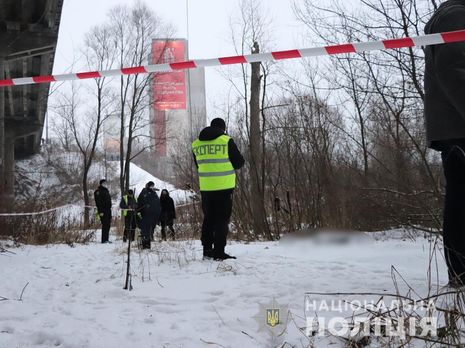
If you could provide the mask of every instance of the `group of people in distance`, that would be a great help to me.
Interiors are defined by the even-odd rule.
[[[120,206],[125,223],[123,241],[125,242],[129,239],[134,242],[136,227],[139,227],[141,231],[141,247],[144,249],[150,249],[151,243],[154,239],[154,232],[157,225],[161,225],[161,238],[166,241],[166,229],[169,228],[171,239],[175,239],[174,221],[176,218],[176,212],[174,202],[170,196],[168,190],[163,189],[159,198],[157,191],[153,182],[149,181],[136,199],[133,189],[129,189],[121,199]],[[94,193],[95,202],[97,207],[97,215],[102,225],[102,243],[109,243],[109,233],[112,218],[111,213],[111,209],[112,203],[109,191],[105,186],[106,180],[102,178],[98,187]]]

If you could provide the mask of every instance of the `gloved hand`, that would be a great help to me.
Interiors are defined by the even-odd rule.
[[[104,213],[99,213],[99,216],[102,217],[104,216]]]

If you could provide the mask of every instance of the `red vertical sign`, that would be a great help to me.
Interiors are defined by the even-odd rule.
[[[155,152],[161,156],[166,156],[167,152],[166,139],[167,134],[166,129],[166,110],[186,109],[186,85],[185,70],[173,71],[175,72],[157,73],[153,74],[152,86],[153,128],[153,133],[155,136]],[[156,64],[171,63],[185,60],[185,40],[152,40],[152,52],[151,63]]]
[[[186,82],[184,70],[174,71],[175,72],[158,73],[154,74],[153,81],[153,99],[155,108],[161,110],[182,109],[186,109]],[[154,40],[152,46],[152,64],[158,64],[178,62],[185,60],[185,44],[183,40]]]
[[[152,123],[154,139],[154,148],[157,155],[162,156],[166,156],[167,152],[166,129],[166,120],[165,111],[153,108],[153,123]]]

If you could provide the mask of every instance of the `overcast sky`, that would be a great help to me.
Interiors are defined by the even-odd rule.
[[[237,15],[239,7],[239,0],[188,0],[189,14],[189,42],[190,58],[212,58],[220,56],[234,55],[234,49],[230,39],[230,27],[229,23],[231,15]],[[71,65],[75,59],[77,50],[82,44],[84,35],[93,26],[105,21],[108,10],[119,4],[132,4],[134,0],[64,0],[62,16],[54,69],[54,73],[64,73]],[[268,15],[272,22],[271,35],[273,39],[272,46],[273,50],[282,50],[303,47],[305,39],[305,28],[296,20],[291,6],[296,0],[265,0],[261,1],[267,9]],[[162,19],[173,24],[176,29],[176,37],[187,38],[186,14],[186,0],[147,0],[146,2]],[[228,84],[214,68],[206,68],[206,77],[207,106],[209,117],[213,112],[212,105],[219,96],[219,91],[226,89]]]

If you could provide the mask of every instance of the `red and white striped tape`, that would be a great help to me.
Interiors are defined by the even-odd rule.
[[[224,57],[209,59],[201,59],[162,64],[150,65],[117,69],[44,76],[26,77],[0,80],[0,87],[33,84],[48,83],[60,81],[79,80],[104,77],[162,72],[167,72],[195,68],[248,63],[270,61],[275,61],[296,58],[355,53],[377,50],[406,48],[417,46],[425,46],[465,41],[465,30],[458,30],[421,36],[390,39],[378,41],[350,43],[335,45],[310,48],[288,50],[265,53]]]
[[[31,212],[10,213],[1,213],[0,216],[1,217],[24,216],[33,216],[42,215],[60,210],[70,207],[89,208],[97,208],[94,206],[89,206],[73,204],[68,204],[60,206],[41,211]]]
[[[71,207],[86,208],[96,209],[96,206],[89,206],[74,204],[67,204],[60,206],[41,211],[31,212],[8,213],[0,213],[0,218],[3,217],[25,216],[33,216],[42,215],[60,210]],[[194,205],[200,203],[200,201],[195,201],[191,202],[179,205],[176,205],[176,208],[179,208],[187,206]],[[117,209],[121,211],[128,210],[132,210],[130,209],[121,209]]]

